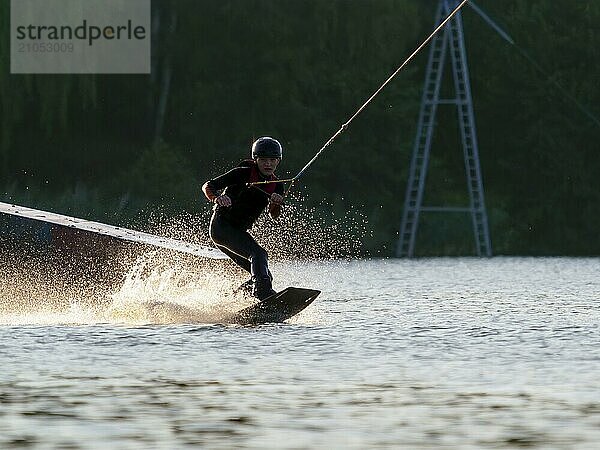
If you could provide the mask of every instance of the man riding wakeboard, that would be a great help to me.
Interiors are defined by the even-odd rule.
[[[247,286],[252,285],[252,295],[262,300],[275,293],[272,287],[272,277],[268,267],[268,254],[248,232],[263,210],[267,207],[271,217],[275,219],[280,215],[283,202],[284,188],[281,183],[270,183],[248,186],[251,182],[278,180],[274,173],[282,158],[282,146],[277,140],[270,137],[261,137],[252,144],[252,159],[242,161],[242,163],[228,172],[206,182],[201,188],[207,199],[215,204],[209,230],[210,236],[217,247],[238,265],[251,274],[251,281],[243,284]]]

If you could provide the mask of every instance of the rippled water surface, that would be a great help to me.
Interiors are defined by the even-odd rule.
[[[0,448],[134,449],[203,447],[208,448],[515,448],[600,449],[600,259],[485,259],[389,260],[274,264],[278,289],[288,284],[322,289],[322,296],[291,323],[250,327],[204,324],[181,313],[169,324],[142,324],[95,313],[4,314],[0,319]],[[177,304],[179,298],[163,298]]]

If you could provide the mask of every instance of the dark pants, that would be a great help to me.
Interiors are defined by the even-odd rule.
[[[211,238],[218,248],[229,257],[238,265],[252,275],[253,279],[257,279],[270,278],[270,273],[268,269],[268,257],[267,253],[252,237],[247,231],[234,226],[218,214],[214,213],[211,219],[209,231]]]

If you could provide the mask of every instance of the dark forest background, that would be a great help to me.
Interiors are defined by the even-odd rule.
[[[279,138],[286,147],[279,175],[294,175],[341,125],[433,29],[436,0],[153,0],[153,54],[151,75],[10,75],[9,0],[0,0],[0,200],[115,224],[140,226],[157,211],[168,216],[207,214],[208,207],[199,190],[203,182],[247,157],[253,139],[266,134]],[[600,212],[600,127],[555,87],[557,82],[593,115],[600,116],[600,2],[594,0],[481,0],[477,1],[545,71],[545,75],[491,29],[468,6],[463,12],[485,190],[494,254],[545,255],[600,255],[600,240],[597,235]],[[397,239],[427,57],[425,50],[401,73],[304,175],[300,189],[303,207],[322,210],[324,219],[359,210],[369,230],[362,240],[365,254],[392,255]],[[425,204],[464,206],[468,198],[454,109],[441,110],[428,177]],[[429,214],[423,217],[416,252],[421,255],[473,254],[472,233],[467,217]]]

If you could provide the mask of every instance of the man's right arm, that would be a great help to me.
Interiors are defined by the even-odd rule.
[[[210,202],[214,202],[218,195],[214,189],[211,184],[211,181],[209,180],[202,186],[202,190],[205,196]]]
[[[218,192],[229,186],[237,184],[245,183],[247,179],[247,169],[242,167],[237,167],[222,175],[208,181],[202,186],[202,190],[206,198],[211,202],[216,202],[220,204],[218,200],[220,196]],[[229,200],[228,205],[221,205],[224,206],[230,206],[231,202]]]

